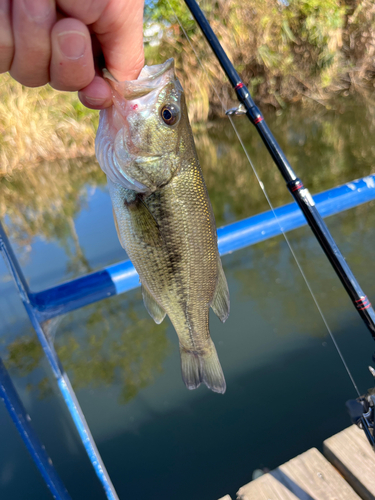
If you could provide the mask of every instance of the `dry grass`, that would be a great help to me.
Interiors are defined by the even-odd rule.
[[[361,93],[369,87],[372,88],[372,95],[373,93],[375,74],[375,2],[372,0],[362,0],[348,12],[347,27],[344,38],[344,50],[347,58],[350,63],[349,78],[352,85]]]
[[[258,103],[271,105],[276,108],[284,107],[287,103],[302,102],[316,102],[329,107],[339,94],[359,93],[373,95],[375,83],[375,0],[298,0],[289,3],[289,7],[273,0],[249,0],[242,2],[235,0],[219,0],[215,2],[202,2],[214,30]],[[98,112],[89,110],[81,105],[75,93],[56,92],[48,86],[38,89],[24,88],[6,75],[0,75],[0,177],[19,169],[30,168],[41,162],[90,156],[94,154],[94,141],[98,120]],[[188,32],[194,47],[194,53],[165,0],[153,0],[154,19],[164,31],[159,45],[155,47],[146,45],[146,57],[148,64],[158,63],[172,56],[176,59],[176,66],[187,96],[189,115],[192,122],[201,122],[223,113],[220,100],[228,108],[236,105],[235,96],[204,39],[184,7],[176,0],[170,0]],[[200,67],[196,54],[203,63],[205,70]]]
[[[277,109],[298,101],[305,103],[317,102],[329,108],[340,94],[358,93],[371,95],[374,91],[375,81],[375,0],[296,0],[290,3],[272,0],[218,0],[214,2],[202,0],[201,4],[214,30],[237,70],[258,103],[269,105]],[[175,57],[179,75],[188,98],[189,115],[192,121],[201,121],[221,114],[220,99],[227,108],[235,104],[233,93],[202,35],[190,19],[185,8],[176,0],[153,0],[157,8],[151,16],[163,29],[160,46],[147,48],[149,62],[160,62],[166,55]],[[194,52],[187,41],[168,4],[171,4],[189,35]],[[205,71],[198,65],[195,51],[203,63]],[[169,25],[162,22],[165,18],[169,20]]]
[[[79,102],[76,93],[57,92],[48,86],[36,89],[26,88],[15,82],[8,74],[0,76],[0,177],[9,174],[16,169],[31,167],[43,160],[49,161],[64,158],[72,158],[93,155],[95,134],[98,118],[98,112],[88,110]]]

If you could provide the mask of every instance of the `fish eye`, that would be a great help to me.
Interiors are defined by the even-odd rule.
[[[176,124],[179,118],[179,108],[176,106],[172,104],[168,104],[164,106],[163,106],[161,110],[161,117],[164,122],[168,125],[172,125]]]

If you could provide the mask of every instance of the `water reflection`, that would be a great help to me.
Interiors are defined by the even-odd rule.
[[[232,312],[225,326],[212,317],[212,332],[227,379],[228,393],[221,399],[203,388],[189,393],[180,378],[177,338],[168,320],[157,326],[144,310],[140,290],[100,302],[66,315],[57,326],[45,325],[55,344],[59,356],[70,377],[121,497],[136,497],[146,468],[150,480],[143,486],[145,495],[182,498],[218,498],[227,491],[233,495],[239,486],[249,480],[250,471],[261,466],[274,467],[310,447],[319,445],[328,435],[349,424],[343,402],[352,396],[350,383],[282,236],[225,256],[223,261],[231,292]],[[29,243],[34,249],[24,270],[33,269],[32,288],[45,287],[125,258],[116,236],[104,176],[93,159],[45,164],[0,180],[0,215],[4,220],[19,257]],[[294,109],[267,119],[290,161],[314,193],[371,173],[375,157],[375,147],[370,139],[375,133],[373,110],[353,104],[353,109],[338,113],[317,110],[313,113]],[[39,343],[24,317],[12,284],[0,279],[0,291],[6,295],[2,305],[1,354],[19,387],[28,403],[33,422],[39,419],[41,436],[48,449],[54,446],[70,488],[79,483],[90,498],[97,498],[96,483],[88,477],[83,480],[72,473],[72,452],[61,444],[69,434],[61,425],[61,440],[45,439],[45,432],[56,432],[46,415],[52,406],[62,422],[66,420],[55,397],[47,397],[53,385],[47,376]],[[218,225],[269,209],[229,123],[218,121],[195,131],[197,146]],[[292,245],[362,391],[371,385],[366,366],[371,362],[372,341],[308,227],[291,232]],[[373,275],[374,259],[375,205],[374,201],[326,220],[335,239],[369,297],[375,295]],[[276,207],[292,200],[255,131],[243,119],[236,120],[245,144]],[[265,409],[274,413],[277,424],[271,426],[264,416]],[[303,421],[295,420],[295,411],[303,409]],[[19,485],[17,473],[8,490]],[[47,271],[52,277],[47,286],[43,280]],[[0,459],[8,461],[8,445]],[[56,279],[54,272],[59,265],[63,268]],[[186,475],[197,479],[186,485]],[[230,455],[230,464],[221,457]],[[302,394],[304,407],[298,406]]]
[[[52,163],[43,162],[33,169],[26,169],[22,171],[15,171],[13,175],[4,177],[0,179],[1,200],[0,205],[0,217],[4,220],[9,236],[19,249],[27,250],[35,237],[39,236],[47,241],[58,241],[68,258],[67,274],[73,276],[91,271],[90,267],[81,248],[75,225],[75,218],[87,205],[88,192],[93,188],[103,188],[106,184],[105,175],[97,165],[95,159],[78,159],[74,160],[63,160]]]
[[[266,116],[272,130],[292,165],[313,193],[371,173],[375,158],[375,144],[367,138],[375,135],[375,108],[357,102],[347,106],[340,112],[318,108],[313,110],[292,108],[279,115]],[[0,217],[7,215],[6,224],[11,237],[21,245],[28,245],[37,234],[49,240],[57,240],[69,255],[71,242],[75,253],[69,257],[80,261],[83,269],[88,266],[79,247],[79,242],[74,226],[74,219],[86,204],[89,187],[105,188],[105,176],[93,158],[61,161],[53,163],[42,163],[35,168],[15,173],[0,180]],[[228,120],[218,120],[195,128],[195,140],[218,225],[265,210],[268,206],[233,130]],[[284,183],[255,130],[251,127],[245,117],[234,120],[252,160],[275,205],[283,204],[291,200]]]
[[[375,132],[375,108],[358,103],[353,103],[340,112],[330,112],[322,108],[314,110],[288,109],[280,115],[265,115],[270,127],[292,166],[313,194],[368,174],[372,172],[375,160],[375,144],[369,139]],[[226,121],[212,124],[206,133],[200,130],[195,136],[198,150],[218,225],[263,211],[269,208],[262,192],[230,124]],[[282,178],[265,149],[257,133],[244,116],[234,120],[252,161],[275,206],[290,202],[291,198],[286,189]]]
[[[300,272],[288,247],[281,236],[267,241],[266,245],[255,245],[251,250],[251,258],[244,258],[237,262],[237,270],[233,273],[240,287],[240,291],[235,300],[245,302],[249,300],[255,301],[259,310],[279,335],[287,335],[290,331],[290,321],[301,334],[323,337],[328,333],[319,318],[315,314],[316,308]],[[334,330],[340,327],[340,315],[343,305],[343,298],[349,310],[354,308],[342,289],[337,277],[337,283],[332,284],[335,275],[320,247],[313,237],[309,228],[306,227],[292,233],[292,247],[299,260],[304,263],[303,269],[309,283],[314,285],[313,290],[324,310],[327,303],[331,315],[330,326]],[[375,226],[374,201],[335,216],[341,222],[336,224],[340,229],[338,236],[346,238],[346,244],[340,246],[352,270],[360,275],[365,274],[366,266],[365,252],[370,251],[370,257],[373,243],[373,231]],[[276,296],[283,297],[283,311],[271,311],[270,304],[275,307],[274,301]],[[288,317],[288,322],[280,320],[280,316]],[[327,223],[330,228],[332,219],[328,218]],[[316,316],[313,325],[310,319]],[[333,228],[333,234],[338,231]]]
[[[157,374],[162,373],[162,365],[171,348],[166,335],[167,322],[157,325],[146,317],[147,313],[142,309],[141,295],[139,292],[133,300],[129,300],[123,296],[104,301],[90,306],[81,311],[78,317],[68,313],[59,326],[55,341],[55,348],[64,368],[67,372],[75,389],[105,387],[118,383],[121,387],[120,403],[126,403],[135,397],[139,390],[151,384]],[[7,345],[5,361],[10,370],[17,370],[17,376],[23,377],[31,374],[39,365],[44,354],[36,336],[31,334],[19,337]],[[36,390],[39,397],[43,398],[50,394],[50,384],[48,379],[44,376],[34,384],[29,384],[28,390]],[[43,327],[49,330],[49,336],[54,338],[55,324],[50,329],[48,323]]]
[[[120,403],[128,403],[142,389],[152,384],[163,371],[163,364],[172,351],[172,345],[166,334],[169,323],[167,319],[160,325],[156,325],[144,309],[140,289],[134,292],[102,301],[65,316],[61,322],[44,323],[44,328],[53,342],[64,367],[71,378],[75,389],[109,387],[115,384],[121,387]],[[273,332],[272,337],[290,337],[291,332],[298,332],[299,338],[326,337],[327,333],[308,292],[306,285],[282,236],[278,236],[233,255],[223,263],[229,272],[232,303],[240,307],[251,306]],[[355,316],[354,309],[307,226],[306,227],[292,233],[293,248],[302,264],[307,277],[325,314],[329,314],[329,322],[333,332],[341,329],[343,306],[347,307],[349,314]],[[343,251],[350,265],[358,276],[366,275],[367,266],[366,261],[371,258],[373,235],[375,224],[375,201],[334,217],[336,228],[340,227]],[[20,336],[7,344],[3,354],[8,367],[20,377],[28,376],[38,368],[43,357],[43,352],[35,335],[31,330],[29,334]],[[50,385],[48,379],[44,376],[29,384],[28,390],[36,390],[40,398],[49,395]],[[361,282],[370,294],[374,284]],[[225,334],[226,325],[219,325]],[[229,319],[236,324],[236,318]]]
[[[67,315],[59,329],[56,347],[64,366],[71,374],[75,388],[112,384],[115,377],[122,377],[122,402],[128,401],[143,387],[152,382],[154,374],[160,372],[162,363],[169,351],[165,323],[158,327],[145,315],[140,297],[138,303],[125,298],[115,298],[86,308],[77,322],[72,315]],[[25,249],[37,235],[45,240],[57,242],[66,255],[65,278],[90,272],[92,267],[81,244],[76,227],[76,218],[87,206],[91,190],[97,188],[106,192],[106,179],[94,158],[40,164],[37,168],[23,171],[1,179],[0,184],[1,195],[0,214],[4,219],[10,236],[20,249]],[[314,112],[294,108],[269,117],[270,125],[290,160],[312,191],[319,191],[370,173],[374,163],[375,145],[366,136],[375,133],[375,110],[356,103],[339,113],[320,108]],[[195,140],[218,225],[268,209],[268,205],[229,122],[219,120],[195,129]],[[274,294],[269,287],[270,279],[280,294],[294,287],[295,294],[283,303],[283,314],[291,320],[300,331],[311,331],[310,315],[299,314],[305,300],[305,286],[287,248],[279,252],[280,238],[275,238],[263,245],[261,250],[254,249],[254,259],[238,262],[238,270],[233,274],[241,289],[233,300],[241,301],[254,300],[265,318],[269,316],[269,304]],[[289,201],[290,197],[281,178],[256,133],[244,119],[237,119],[236,123],[249,153],[276,206]],[[8,362],[22,376],[32,373],[44,356],[35,337],[28,335],[18,338],[8,345]],[[368,205],[350,212],[342,219],[341,232],[349,236],[359,231],[362,239],[371,225],[371,218],[357,216],[362,212],[367,213]],[[287,333],[291,323],[274,320],[273,329],[281,335]],[[321,290],[326,290],[327,273],[316,267],[313,274],[319,277]],[[304,239],[310,235],[302,231],[294,240],[295,248],[304,248]],[[47,380],[38,381],[39,395],[45,395],[48,387]],[[353,252],[349,259],[354,263],[361,259],[360,252]],[[340,307],[338,299],[333,297],[330,302],[332,310]],[[319,254],[320,248],[309,245],[309,252]],[[94,228],[96,221],[91,219],[88,223]]]

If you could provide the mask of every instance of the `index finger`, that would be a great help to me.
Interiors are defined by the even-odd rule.
[[[143,33],[143,20],[144,0],[112,0],[108,5],[103,17],[102,17],[92,26],[101,44],[107,68],[114,77],[120,81],[128,80],[132,80],[137,78],[144,64]]]
[[[78,2],[74,0],[58,0],[57,2],[61,10],[67,15],[75,18],[90,26],[101,45],[107,68],[116,79],[123,81],[137,78],[144,64],[143,35],[143,18],[144,0],[88,0],[84,2]]]

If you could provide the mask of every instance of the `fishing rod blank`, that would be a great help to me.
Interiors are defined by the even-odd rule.
[[[302,182],[296,175],[265,121],[259,109],[255,104],[246,86],[242,81],[221,45],[204,14],[195,0],[184,0],[207,40],[236,93],[239,101],[245,108],[247,117],[256,128],[270,154],[283,177],[290,192],[298,204],[313,232],[351,299],[353,304],[370,331],[375,341],[375,312],[336,244],[320,214],[309,192],[304,186]]]

